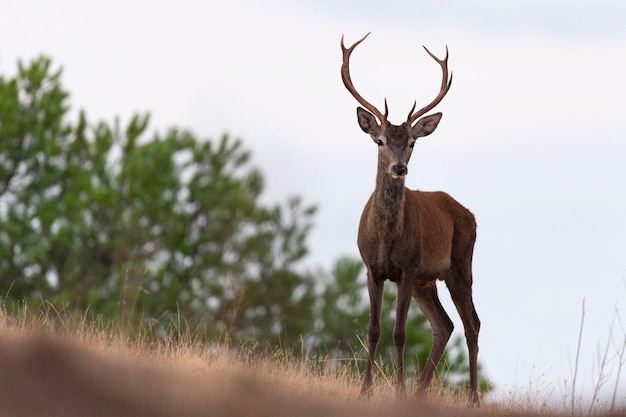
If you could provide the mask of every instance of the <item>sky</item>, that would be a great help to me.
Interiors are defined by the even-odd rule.
[[[422,44],[441,57],[448,45],[454,81],[451,90],[435,110],[445,114],[436,132],[416,143],[406,183],[411,189],[447,191],[475,214],[479,226],[474,258],[474,301],[482,322],[479,359],[496,389],[495,396],[513,393],[557,402],[571,393],[583,301],[585,306],[576,391],[588,398],[600,378],[598,356],[607,345],[612,356],[623,344],[626,315],[626,119],[622,113],[626,91],[626,3],[621,0],[406,1],[318,0],[141,1],[24,0],[4,3],[0,15],[0,73],[13,76],[18,59],[27,61],[42,54],[52,57],[55,65],[63,67],[63,83],[71,93],[72,112],[85,109],[90,120],[129,120],[134,112],[151,112],[154,131],[176,126],[192,129],[200,137],[217,139],[225,132],[244,141],[266,178],[265,200],[277,203],[294,194],[319,205],[307,268],[328,267],[341,255],[357,256],[356,235],[360,213],[374,187],[377,147],[357,126],[355,101],[341,84],[341,35],[349,45],[371,30],[371,36],[352,53],[351,76],[360,94],[380,108],[387,97],[391,123],[402,123],[414,100],[424,106],[439,92],[440,68],[423,52]],[[603,368],[609,375],[602,394],[609,397],[617,385],[618,400],[626,404],[626,372],[617,383],[618,357]],[[459,335],[463,326],[444,288],[439,293]]]

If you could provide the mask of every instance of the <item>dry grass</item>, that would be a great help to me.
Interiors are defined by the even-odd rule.
[[[428,399],[419,401],[410,396],[403,400],[396,400],[390,379],[379,373],[373,399],[369,401],[358,400],[360,377],[348,367],[332,370],[322,364],[299,359],[280,351],[260,356],[252,346],[234,351],[200,342],[187,335],[174,334],[157,343],[149,341],[139,335],[128,336],[122,331],[48,309],[35,313],[24,311],[14,317],[0,311],[0,415],[5,416],[187,416],[382,416],[517,416],[558,415],[544,408],[530,406],[524,399],[485,404],[479,409],[466,408],[466,395],[458,396],[439,386],[432,389]],[[586,410],[581,409],[578,415],[587,415]],[[573,415],[570,411],[560,415]]]

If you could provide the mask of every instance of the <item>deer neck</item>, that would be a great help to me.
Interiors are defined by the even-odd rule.
[[[383,230],[389,232],[403,223],[403,208],[405,196],[404,189],[404,179],[394,179],[379,168],[377,175],[376,186],[373,196],[373,202],[372,213],[376,224]]]

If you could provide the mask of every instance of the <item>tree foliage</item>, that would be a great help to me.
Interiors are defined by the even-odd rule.
[[[239,141],[225,135],[218,141],[198,140],[191,132],[177,129],[148,137],[149,115],[134,115],[124,127],[120,122],[90,124],[82,111],[76,123],[68,122],[68,94],[60,83],[61,70],[51,71],[51,60],[39,57],[29,65],[19,65],[17,77],[0,81],[0,294],[10,301],[43,298],[64,306],[110,318],[120,317],[128,321],[166,321],[183,317],[189,325],[213,336],[249,338],[275,342],[286,333],[300,335],[311,320],[312,280],[295,268],[307,252],[305,241],[316,208],[295,197],[277,205],[263,205],[258,201],[264,187],[261,171],[250,166],[250,154]]]

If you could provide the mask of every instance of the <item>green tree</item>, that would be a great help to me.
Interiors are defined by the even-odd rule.
[[[109,319],[120,318],[125,323],[158,323],[183,322],[207,335],[231,340],[252,338],[274,344],[291,337],[295,341],[311,327],[313,299],[313,278],[299,271],[298,264],[307,253],[306,240],[316,208],[294,197],[281,204],[263,205],[259,200],[264,184],[260,170],[250,166],[250,154],[240,142],[225,135],[218,141],[198,140],[191,132],[174,128],[163,134],[148,135],[149,115],[134,115],[124,127],[119,121],[90,124],[82,111],[75,123],[68,122],[68,94],[61,85],[61,70],[51,71],[51,61],[43,56],[26,65],[19,63],[17,77],[0,80],[0,294],[10,304],[17,300],[45,299],[60,305]]]
[[[334,357],[350,367],[354,364],[353,357],[366,358],[367,331],[369,316],[369,302],[366,286],[366,277],[363,263],[358,259],[343,256],[336,261],[326,281],[318,307],[317,336],[315,340],[316,352],[323,357],[332,352]],[[432,345],[432,338],[430,325],[415,303],[412,303],[408,314],[405,350],[405,370],[409,376],[419,374],[426,362]],[[381,319],[381,334],[377,351],[378,363],[387,369],[395,368],[396,354],[392,333],[395,320],[396,287],[389,281],[385,286]],[[457,336],[451,340],[438,366],[438,374],[444,383],[456,387],[461,387],[469,383],[469,366],[463,337]],[[482,370],[479,365],[479,379],[483,392],[490,389]],[[364,369],[364,361],[359,368]]]

